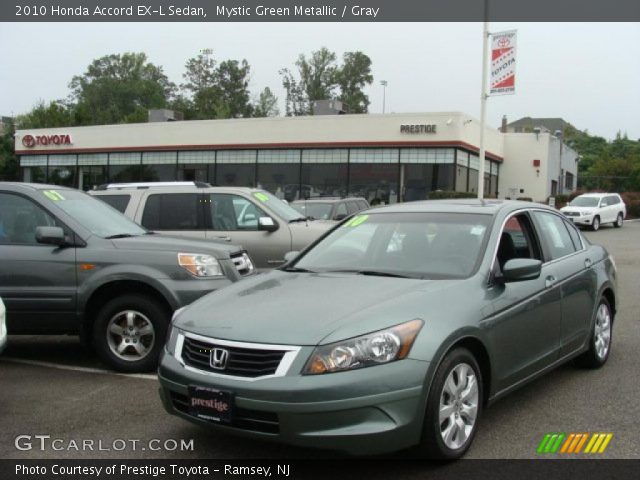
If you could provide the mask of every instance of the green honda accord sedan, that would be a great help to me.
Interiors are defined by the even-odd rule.
[[[606,249],[589,243],[566,217],[546,206],[525,202],[458,200],[407,203],[364,211],[342,222],[300,254],[290,255],[286,266],[215,291],[176,313],[159,368],[162,401],[168,412],[226,433],[363,454],[383,453],[413,447],[426,458],[454,459],[463,455],[472,443],[483,409],[490,403],[568,360],[587,368],[600,368],[609,357],[616,304],[616,266]]]

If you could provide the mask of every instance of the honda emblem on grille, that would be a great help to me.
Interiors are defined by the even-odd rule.
[[[210,355],[210,364],[213,369],[220,370],[225,370],[226,368],[229,356],[229,351],[225,349],[221,348],[212,348]]]

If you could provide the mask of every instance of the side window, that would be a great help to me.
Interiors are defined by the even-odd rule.
[[[343,218],[347,216],[348,213],[347,206],[346,202],[339,202],[337,206],[334,215],[334,219],[343,214]]]
[[[608,199],[610,197],[603,197],[600,202],[599,206],[600,208],[605,207],[611,204],[609,202]]]
[[[615,205],[619,203],[619,198],[616,196],[615,195],[607,197],[608,201],[607,202],[609,206]]]
[[[230,194],[210,194],[210,206],[211,226],[213,230],[220,231],[258,231],[258,220],[261,216],[265,216],[262,210],[249,200],[241,196]]]
[[[202,198],[200,194],[192,193],[167,193],[165,194],[153,194],[148,196],[144,209],[142,220],[142,225],[147,228],[153,230],[199,230],[204,228]]]
[[[349,201],[351,202],[347,202],[347,205],[348,213],[351,214],[355,213],[361,210],[361,209],[356,201]]]
[[[560,258],[576,251],[572,240],[564,220],[555,214],[545,212],[535,211],[533,214],[540,234],[546,247],[546,253],[550,260]]]
[[[529,217],[525,214],[519,214],[513,216],[507,220],[501,234],[497,252],[496,259],[500,267],[503,268],[505,263],[509,260],[517,258],[523,258],[542,259],[538,245],[535,238]]]
[[[117,210],[124,214],[128,205],[131,197],[130,195],[123,194],[121,195],[97,195],[94,197],[106,203]]]
[[[39,245],[35,238],[36,228],[39,226],[57,226],[55,219],[37,204],[28,199],[18,195],[6,193],[0,193],[0,244],[27,245]]]
[[[564,221],[565,225],[569,233],[574,246],[577,252],[578,251],[583,249],[583,243],[580,234],[575,226],[572,223]]]

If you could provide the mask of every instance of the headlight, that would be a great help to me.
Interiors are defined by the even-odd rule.
[[[181,330],[177,328],[172,325],[170,329],[166,344],[166,349],[169,354],[173,356],[175,352],[178,337],[181,332]]]
[[[223,273],[220,265],[216,258],[210,255],[204,254],[196,254],[178,253],[178,264],[195,276],[200,277],[204,277],[221,276]]]
[[[343,341],[316,347],[302,373],[306,375],[313,374],[323,374],[367,367],[387,363],[405,358],[408,354],[414,341],[424,322],[420,318],[393,327]]]

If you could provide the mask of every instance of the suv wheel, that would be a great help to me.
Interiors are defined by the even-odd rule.
[[[589,348],[586,352],[576,358],[575,363],[579,366],[593,369],[602,367],[607,362],[611,347],[613,318],[610,305],[606,298],[602,297],[597,308],[592,330]]]
[[[475,358],[467,349],[459,348],[447,354],[436,372],[428,398],[422,438],[420,449],[422,454],[432,459],[449,460],[460,458],[469,448],[475,435],[482,410],[482,380],[480,370]]]
[[[614,227],[617,228],[621,228],[623,225],[623,221],[624,221],[622,212],[621,214],[620,212],[617,217],[615,224],[614,222]]]
[[[599,216],[595,216],[592,223],[592,230],[595,231],[599,230],[600,226],[600,218]]]
[[[116,370],[123,372],[143,372],[153,370],[157,365],[159,355],[165,339],[170,317],[170,313],[153,298],[137,294],[127,294],[115,298],[106,303],[100,310],[96,318],[93,330],[93,340],[96,351],[102,360]]]

